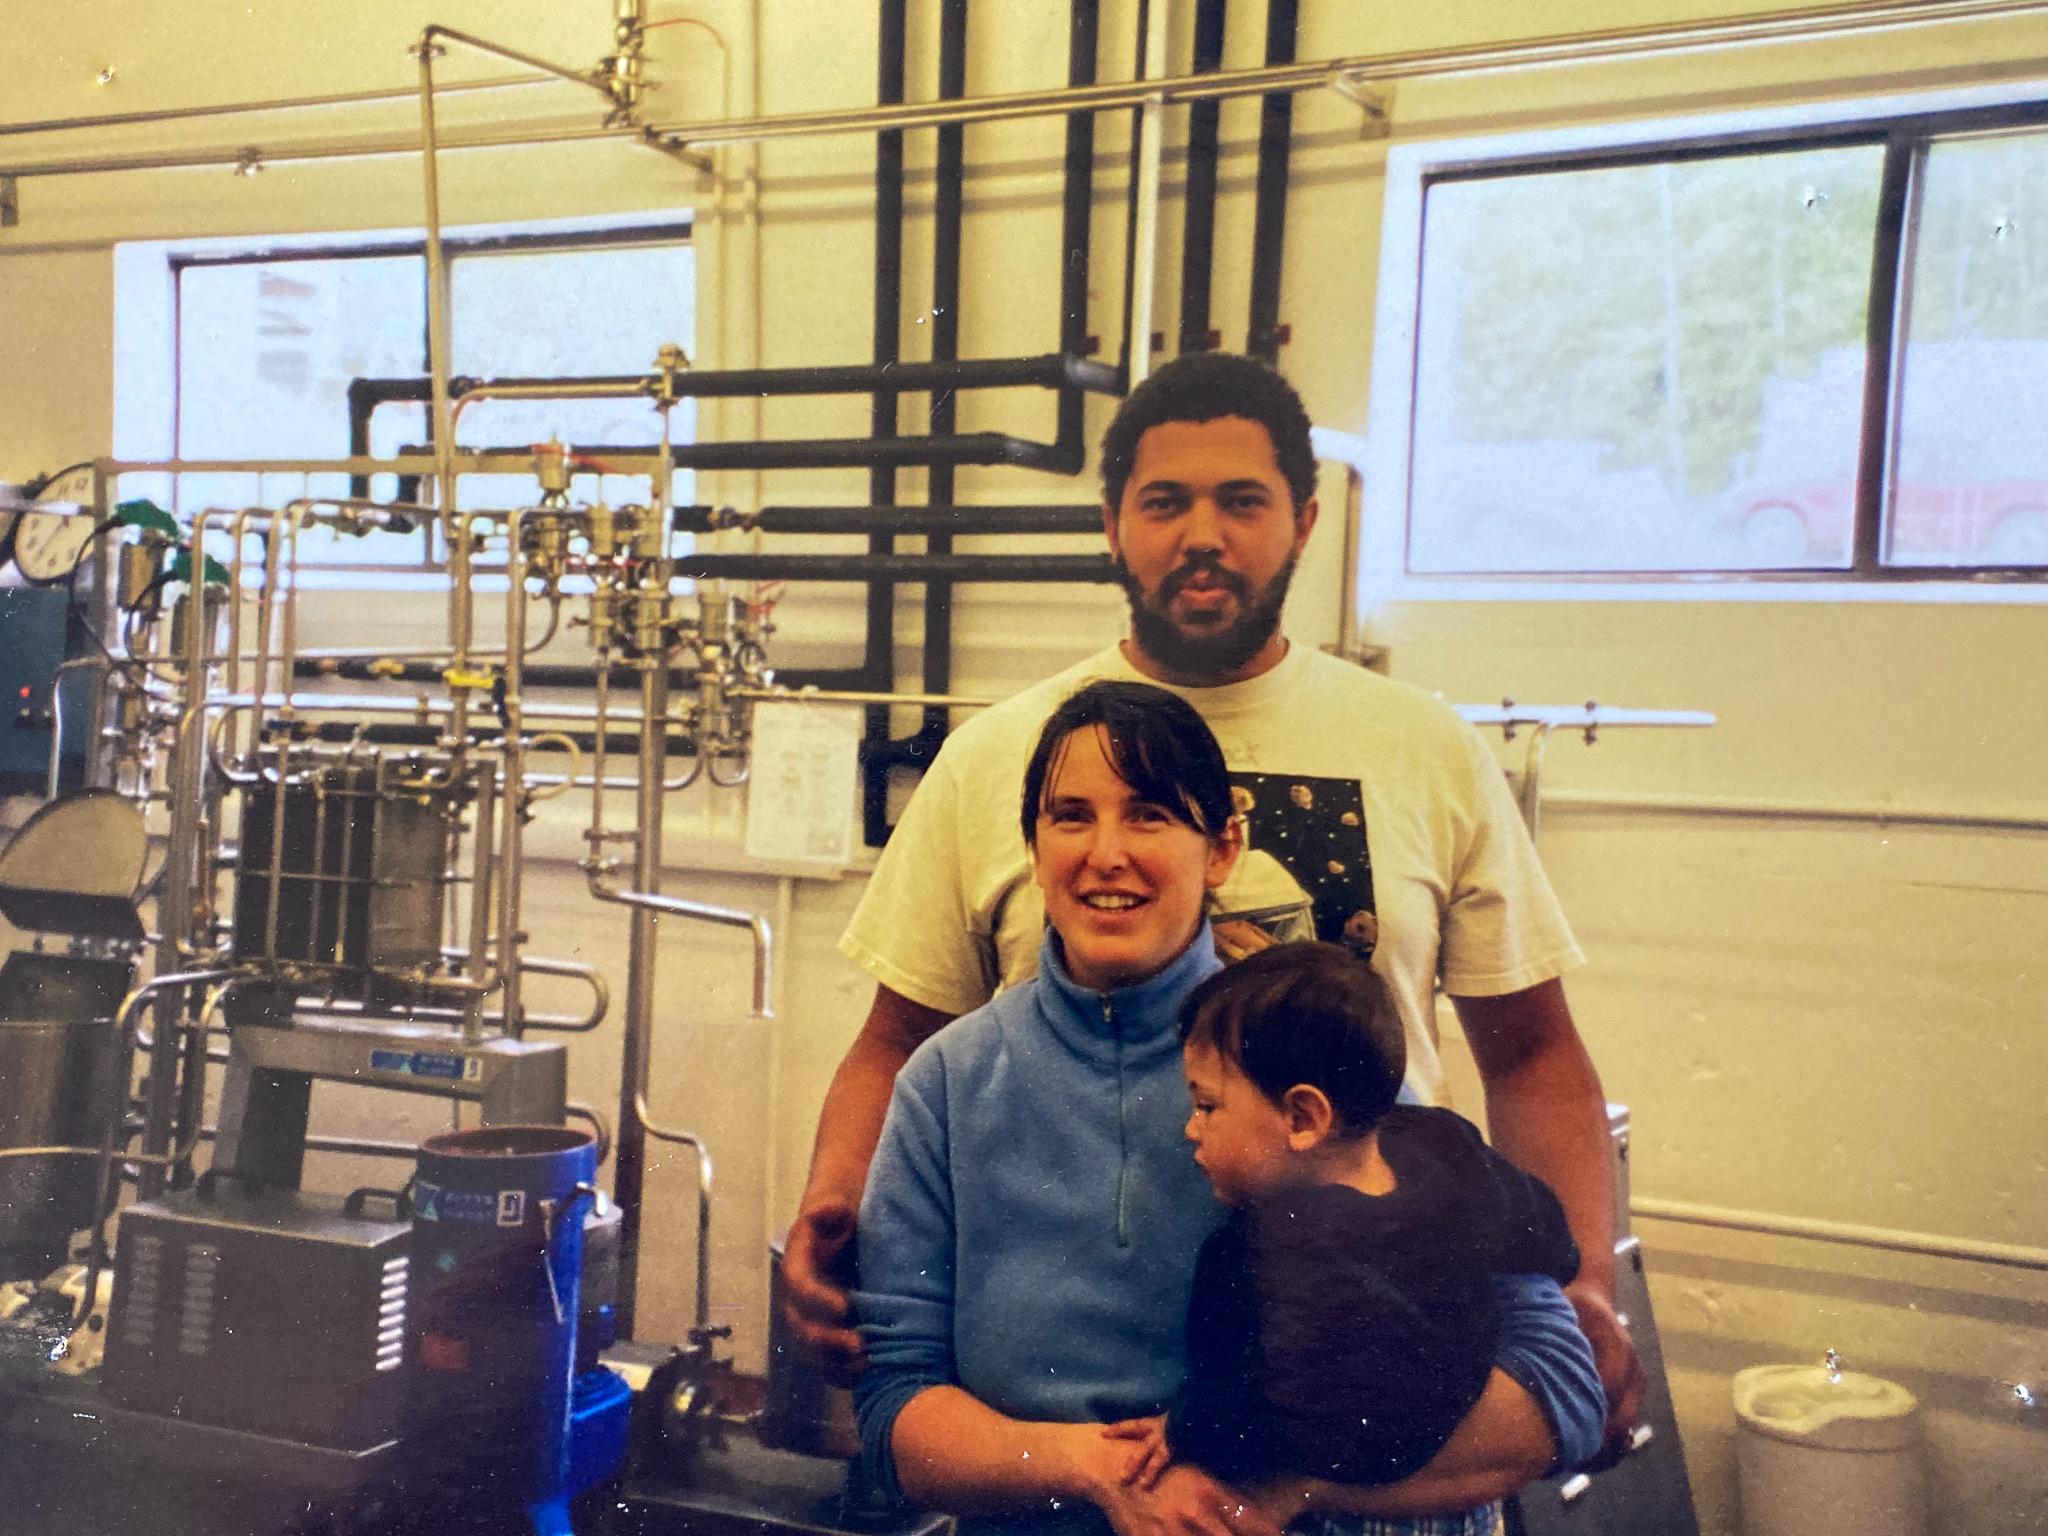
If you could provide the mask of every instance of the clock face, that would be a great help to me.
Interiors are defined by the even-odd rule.
[[[15,529],[18,524],[24,503],[18,499],[14,487],[0,487],[0,568],[11,562]]]
[[[18,513],[10,538],[12,558],[26,581],[47,586],[66,579],[84,559],[98,530],[95,466],[84,464],[65,469],[45,483],[33,506]]]

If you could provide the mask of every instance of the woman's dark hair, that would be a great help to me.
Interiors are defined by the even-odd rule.
[[[1228,773],[1219,747],[1201,716],[1179,696],[1148,684],[1100,680],[1081,689],[1058,706],[1045,723],[1025,772],[1020,824],[1026,844],[1035,848],[1037,819],[1066,740],[1078,729],[1100,727],[1106,743],[1106,755],[1116,774],[1142,798],[1161,806],[1211,839],[1222,834],[1233,813]]]
[[[1335,1110],[1338,1136],[1348,1139],[1368,1132],[1396,1102],[1405,1074],[1406,1046],[1400,1023],[1383,1004],[1383,984],[1363,959],[1336,944],[1311,941],[1275,945],[1250,955],[1206,979],[1183,1003],[1180,1015],[1182,1042],[1212,1048],[1233,1064],[1276,1105],[1293,1085],[1307,1084],[1323,1091]]]
[[[1106,506],[1117,512],[1144,432],[1167,422],[1205,422],[1228,416],[1241,417],[1262,424],[1271,439],[1277,466],[1288,485],[1297,515],[1316,492],[1316,463],[1308,416],[1299,395],[1277,371],[1255,359],[1234,353],[1189,353],[1166,363],[1134,389],[1119,408],[1101,443],[1101,469]]]

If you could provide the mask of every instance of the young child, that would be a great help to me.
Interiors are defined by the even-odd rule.
[[[1338,945],[1309,941],[1265,948],[1210,978],[1188,997],[1181,1014],[1185,1069],[1194,1106],[1185,1133],[1217,1196],[1234,1210],[1199,1254],[1187,1324],[1188,1376],[1169,1414],[1144,1428],[1129,1476],[1148,1481],[1171,1460],[1188,1460],[1242,1489],[1309,1478],[1362,1486],[1397,1481],[1427,1463],[1478,1400],[1495,1360],[1491,1274],[1543,1272],[1568,1283],[1580,1262],[1558,1201],[1547,1187],[1488,1148],[1475,1127],[1450,1111],[1395,1104],[1405,1069],[1404,1039],[1369,965]],[[1490,1505],[1429,1529],[1486,1532],[1494,1523]]]

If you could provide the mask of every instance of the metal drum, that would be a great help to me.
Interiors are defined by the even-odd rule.
[[[123,961],[77,959],[22,951],[10,955],[0,971],[0,1151],[53,1146],[98,1146],[112,1110],[116,1085],[112,1068],[111,1020],[129,983],[130,967]],[[70,1235],[92,1221],[97,1169],[92,1158],[72,1155],[0,1156],[0,1279],[40,1278],[63,1261]]]

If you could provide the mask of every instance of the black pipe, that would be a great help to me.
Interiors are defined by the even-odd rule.
[[[301,657],[294,666],[295,678],[338,678],[351,680],[425,684],[442,683],[446,670],[446,662],[404,661],[394,664],[390,658],[355,656],[344,658]],[[538,688],[591,688],[597,680],[596,668],[591,664],[527,662],[521,669],[523,684]],[[615,688],[627,688],[638,681],[638,669],[616,664],[610,670],[610,681]],[[670,674],[672,688],[694,690],[696,683],[694,672],[672,666]]]
[[[1263,97],[1257,168],[1251,285],[1246,351],[1270,364],[1275,363],[1286,333],[1279,320],[1293,98],[1291,93],[1275,92]],[[1268,0],[1266,58],[1268,64],[1292,63],[1295,59],[1298,26],[1297,0]]]
[[[1220,112],[1220,100],[1201,100],[1190,106],[1186,159],[1181,276],[1181,311],[1178,350],[1181,355],[1217,348],[1221,338],[1210,325]],[[1196,0],[1191,74],[1213,73],[1221,67],[1225,32],[1225,0]]]
[[[1119,393],[1124,385],[1115,367],[1077,355],[1086,338],[1075,331],[1070,352],[1029,357],[863,365],[726,370],[685,373],[678,377],[679,393],[685,398],[778,397],[871,391],[896,394],[974,388],[1044,387],[1058,389],[1061,413],[1055,468],[1071,459],[1081,435],[1079,391]],[[431,381],[423,376],[354,378],[346,389],[351,455],[367,456],[370,451],[370,420],[376,410],[385,404],[426,402],[431,396]],[[614,387],[642,382],[640,375],[479,378],[458,375],[450,380],[450,399],[459,399],[480,387],[549,385]],[[401,477],[399,499],[418,500],[418,476]],[[350,496],[369,497],[368,476],[351,476]],[[1085,264],[1081,292],[1085,304]]]
[[[957,582],[1114,582],[1117,576],[1108,555],[905,553],[885,555],[742,554],[685,555],[676,559],[676,573],[685,577],[754,580],[852,581],[885,579],[941,585]],[[939,685],[930,685],[928,691],[946,691]]]
[[[368,457],[370,453],[370,418],[376,402],[364,395],[363,387],[373,381],[359,377],[351,379],[347,387],[346,396],[349,419],[349,453],[351,457]],[[358,500],[367,500],[371,493],[369,475],[350,477],[348,496]]]
[[[877,133],[873,332],[873,361],[878,368],[894,366],[900,358],[903,210],[903,131],[887,130]],[[867,587],[862,671],[865,690],[889,692],[894,688],[893,637],[894,583],[878,580]],[[904,101],[907,51],[906,0],[879,0],[877,103],[887,105]],[[887,773],[863,770],[863,823],[869,834],[887,818]],[[878,440],[895,438],[898,430],[896,394],[879,389],[871,399],[871,436]],[[868,502],[876,506],[895,504],[896,477],[892,461],[871,460]],[[888,708],[878,707],[865,711],[863,746],[888,742],[890,733]],[[869,556],[885,558],[894,553],[894,538],[884,531],[869,534]]]
[[[370,419],[380,405],[391,402],[410,401],[426,402],[430,399],[431,381],[424,377],[416,379],[389,379],[357,377],[350,380],[346,392],[349,426],[350,452],[352,456],[369,456],[371,449]],[[401,475],[398,481],[397,500],[416,502],[420,500],[421,476]],[[371,477],[351,476],[349,494],[352,498],[369,499],[371,495]]]
[[[298,738],[331,744],[345,744],[357,741],[379,745],[434,747],[448,739],[445,724],[387,721],[363,722],[337,718],[313,723],[297,722]],[[606,753],[630,755],[638,751],[638,733],[606,731]],[[549,730],[550,738],[568,737],[583,753],[595,752],[595,731]],[[671,756],[686,756],[695,753],[695,740],[679,733],[668,736],[667,754]],[[491,728],[475,727],[468,733],[473,744],[486,745],[497,740],[500,733]]]
[[[970,388],[1081,387],[1111,394],[1121,389],[1120,375],[1112,366],[1077,354],[1054,353],[1008,358],[942,359],[920,362],[682,371],[675,376],[675,392],[680,398],[778,397],[855,393],[902,394]],[[453,377],[449,386],[452,400],[481,387],[588,386],[619,388],[651,383],[651,374]],[[431,384],[425,376],[358,378],[349,385],[348,400],[377,404],[428,400]]]
[[[958,360],[964,173],[964,124],[948,124],[938,128],[935,158],[931,324],[932,361],[940,365]],[[953,547],[951,532],[935,530],[926,536],[927,559],[918,564],[925,575],[922,686],[926,693],[943,694],[951,690],[953,586],[942,574]],[[938,99],[951,100],[966,95],[967,0],[941,0]],[[941,389],[932,396],[928,430],[935,439],[956,434],[957,392]],[[945,506],[955,501],[955,465],[934,463],[927,476],[927,504]],[[942,740],[950,723],[944,709],[926,708],[918,734]]]
[[[1095,117],[1091,112],[1075,112],[1067,115],[1064,146],[1059,347],[1061,356],[1077,359],[1087,344]],[[1095,83],[1099,35],[1099,0],[1070,0],[1068,80],[1072,86]],[[1083,438],[1085,401],[1077,378],[1059,392],[1056,441],[1079,442]],[[1119,393],[1126,374],[1102,365],[1115,381]]]
[[[937,505],[922,507],[808,506],[767,506],[744,518],[728,509],[714,509],[706,505],[677,506],[670,524],[675,531],[704,534],[739,526],[759,529],[762,533],[845,534],[869,532],[881,526],[897,534],[926,534],[939,531],[968,536],[1011,533],[1084,534],[1099,530],[1103,515],[1097,503],[1065,505]]]
[[[1135,291],[1138,185],[1144,110],[1142,106],[1132,107],[1126,213],[1125,266],[1123,278],[1122,313],[1124,321],[1119,367],[1125,378],[1131,377],[1131,338],[1134,333],[1132,308]],[[1132,78],[1143,78],[1147,59],[1146,41],[1151,0],[1139,0],[1136,15],[1136,51]],[[1150,317],[1146,316],[1143,322],[1149,330]]]

